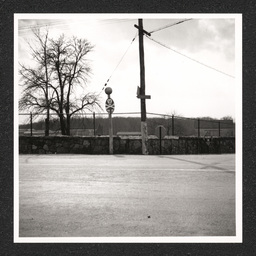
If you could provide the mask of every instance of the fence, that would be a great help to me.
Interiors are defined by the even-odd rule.
[[[163,132],[165,136],[180,136],[203,137],[235,137],[235,123],[231,120],[203,119],[205,118],[189,118],[170,115],[151,113],[147,113],[147,117],[148,135],[155,135],[157,132],[157,128],[160,124],[163,128]],[[86,114],[79,114],[73,115],[70,124],[70,136],[95,136],[108,135],[109,124],[108,115],[107,113],[88,113]],[[113,131],[114,135],[126,134],[129,135],[139,135],[141,130],[140,112],[136,112],[132,113],[112,113]],[[45,121],[46,115],[44,114],[30,113],[19,113],[19,136],[45,136]],[[49,136],[61,135],[60,122],[57,115],[51,114],[50,117],[50,127]]]

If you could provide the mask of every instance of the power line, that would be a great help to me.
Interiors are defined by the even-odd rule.
[[[108,79],[107,80],[102,89],[100,93],[98,94],[102,94],[101,93],[107,85],[112,76],[118,67],[121,63],[127,53],[135,39],[136,39],[137,35],[137,32],[135,36],[136,37],[134,37],[128,47],[123,55],[115,68]]]
[[[177,51],[170,47],[148,36],[147,37],[147,38],[170,50],[178,54],[191,60],[208,68],[213,70],[230,77],[235,78],[235,77],[231,75],[217,69],[201,62],[186,55]]]
[[[51,27],[66,26],[70,25],[71,24],[75,25],[80,24],[85,24],[86,21],[74,22],[67,23],[66,21],[58,20],[48,23],[44,23],[32,25],[21,26],[18,28],[19,32],[23,32],[29,30],[30,30],[33,28]],[[129,22],[134,21],[131,19],[109,19],[111,20],[106,19],[104,20],[99,20],[100,22],[99,24],[95,24],[95,26],[101,26],[115,24]],[[67,29],[69,29],[68,27]]]
[[[21,32],[27,30],[31,30],[33,28],[49,27],[64,26],[62,25],[66,26],[69,25],[70,24],[74,24],[76,23],[71,23],[67,24],[67,22],[65,21],[59,20],[55,20],[57,21],[53,21],[45,23],[39,23],[28,25],[23,25],[19,26],[18,30]]]
[[[164,26],[157,29],[153,30],[149,32],[149,33],[153,34],[151,33],[157,32],[166,28],[180,24],[187,21],[191,20],[193,19],[187,19],[180,21],[170,24]]]

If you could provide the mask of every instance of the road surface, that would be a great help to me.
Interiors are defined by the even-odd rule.
[[[157,156],[129,155],[19,155],[19,237],[127,237],[170,236],[235,236],[235,154],[225,155],[167,155]]]

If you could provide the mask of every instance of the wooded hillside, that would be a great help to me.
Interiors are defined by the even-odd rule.
[[[189,136],[197,136],[198,124],[198,119],[192,119],[176,117],[165,118],[161,117],[154,117],[150,118],[147,118],[148,130],[148,134],[151,135],[156,134],[156,126],[163,125],[165,129],[166,135]],[[93,117],[76,117],[71,120],[71,130],[95,130],[96,135],[108,135],[109,123],[109,119],[105,117],[101,117],[97,116],[94,123]],[[140,127],[141,123],[140,121],[140,117],[112,117],[113,125],[113,132],[115,136],[119,132],[140,132]],[[207,130],[218,130],[220,125],[220,128],[225,130],[234,129],[234,124],[232,120],[216,120],[212,119],[208,120],[201,120],[200,118],[199,125],[200,129]],[[50,130],[56,132],[60,130],[60,125],[58,119],[54,119],[50,121]],[[33,121],[32,128],[36,130],[44,130],[45,126],[44,119],[40,121],[34,122]],[[31,127],[29,123],[24,125],[20,125],[20,129],[30,129]],[[224,136],[223,132],[221,136]]]

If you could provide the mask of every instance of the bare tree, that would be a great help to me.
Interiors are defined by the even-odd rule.
[[[232,120],[233,122],[233,117],[231,116],[225,116],[220,119],[222,120],[227,120],[231,121]]]
[[[66,39],[63,34],[57,39],[49,38],[48,31],[42,35],[39,30],[33,30],[37,43],[35,47],[30,45],[31,53],[36,63],[33,68],[20,64],[21,84],[23,88],[22,96],[19,102],[20,109],[31,109],[35,110],[39,113],[47,113],[46,124],[46,135],[49,135],[49,112],[50,110],[56,113],[60,120],[60,127],[63,135],[70,135],[70,122],[72,115],[78,112],[82,112],[86,110],[92,111],[96,107],[101,108],[98,96],[94,93],[86,92],[86,87],[91,70],[87,57],[88,53],[92,52],[93,46],[87,40],[74,37],[70,39]]]

